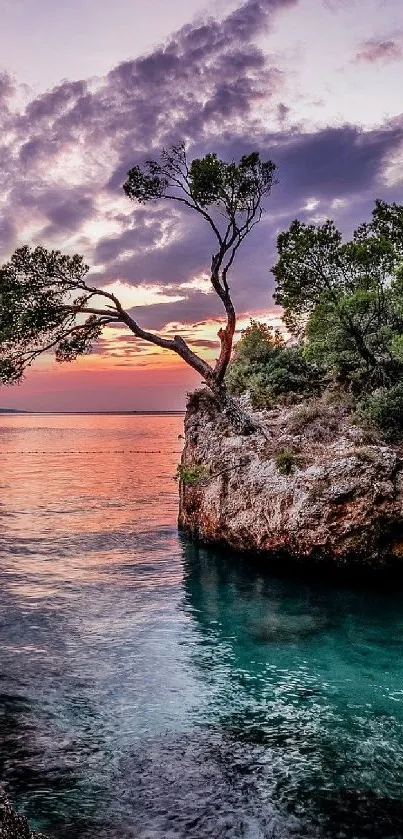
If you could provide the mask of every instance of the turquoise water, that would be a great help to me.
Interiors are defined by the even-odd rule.
[[[177,488],[173,478],[181,445],[182,420],[178,417],[20,417],[0,417],[0,779],[12,798],[38,828],[59,839],[203,839],[209,837],[260,839],[270,838],[397,839],[403,836],[403,605],[401,592],[383,593],[277,579],[231,555],[193,545],[176,530]]]

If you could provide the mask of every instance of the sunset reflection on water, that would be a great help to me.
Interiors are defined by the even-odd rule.
[[[0,417],[0,456],[1,460],[0,501],[1,541],[12,539],[20,570],[32,571],[41,551],[44,561],[53,559],[56,551],[58,562],[52,564],[52,573],[58,578],[99,573],[100,555],[104,552],[108,562],[133,562],[133,555],[127,550],[130,540],[135,550],[137,534],[161,528],[174,526],[177,514],[177,484],[174,478],[181,449],[182,415],[20,415]],[[73,547],[75,539],[81,540],[83,534],[92,535],[97,551],[87,550],[84,563],[81,555],[75,562]]]
[[[402,768],[403,762],[403,612],[400,593],[386,598],[380,593],[353,591],[277,578],[231,552],[199,546],[176,529],[178,487],[174,477],[182,445],[183,416],[17,415],[0,417],[0,778],[16,805],[51,839],[307,839],[400,839],[403,834]]]

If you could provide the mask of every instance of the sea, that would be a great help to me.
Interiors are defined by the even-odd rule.
[[[251,559],[194,543],[177,529],[178,489],[175,473],[183,442],[183,415],[5,415],[0,416],[0,782],[16,807],[52,839],[272,839],[401,839],[403,832],[403,592],[311,579],[292,579]]]

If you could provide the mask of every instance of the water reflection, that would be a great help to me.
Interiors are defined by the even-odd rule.
[[[266,768],[264,782],[272,801],[307,824],[321,836],[376,837],[400,837],[403,821],[402,782],[403,748],[403,679],[400,667],[403,623],[400,595],[395,598],[296,583],[266,577],[260,571],[247,568],[241,560],[191,545],[186,548],[185,572],[186,604],[197,622],[203,642],[197,650],[196,664],[210,681],[213,708],[219,706],[221,729],[232,742],[245,744],[245,751],[261,749]],[[223,671],[230,660],[231,665],[223,680]]]
[[[0,438],[2,464],[2,530],[0,548],[0,779],[34,823],[57,839],[209,839],[213,836],[225,839],[314,839],[400,839],[402,834],[403,682],[401,667],[403,612],[400,598],[276,579],[234,557],[193,545],[176,531],[175,449],[181,425],[180,418],[96,417],[42,419],[26,418],[0,419],[8,432]],[[121,448],[133,452],[123,469]],[[20,454],[37,448],[45,454]]]

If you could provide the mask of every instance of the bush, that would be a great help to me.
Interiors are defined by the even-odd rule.
[[[309,403],[302,405],[295,409],[288,422],[288,429],[291,433],[295,433],[303,431],[311,424],[321,417],[326,411],[326,406],[318,404],[318,402],[313,403],[309,401]]]
[[[342,233],[330,219],[317,226],[294,220],[287,231],[280,233],[277,244],[279,258],[272,271],[276,280],[275,302],[283,307],[284,321],[293,334],[304,340],[306,358],[324,368],[328,377],[339,383],[359,398],[372,393],[376,387],[393,387],[403,380],[403,309],[402,305],[403,277],[403,205],[391,204],[376,200],[371,220],[360,225],[354,232],[350,241],[343,241]]]
[[[329,407],[322,399],[313,401],[298,406],[288,418],[287,427],[289,434],[294,434],[303,435],[306,442],[313,443],[321,443],[333,439],[341,425],[346,412],[344,406]]]
[[[177,467],[176,479],[181,480],[186,485],[195,485],[207,479],[210,475],[209,467],[203,464],[197,464],[185,465],[179,464]]]
[[[374,465],[379,465],[380,461],[378,450],[369,446],[360,446],[355,449],[355,454],[362,462],[367,463]]]
[[[274,403],[292,395],[308,395],[319,392],[320,386],[320,376],[318,367],[311,364],[305,359],[300,347],[287,347],[281,335],[265,324],[253,320],[244,332],[234,351],[234,356],[227,373],[226,380],[229,390],[236,395],[249,391],[252,403],[255,408],[269,407]]]
[[[296,468],[299,468],[302,464],[301,458],[297,455],[290,449],[282,449],[278,454],[275,461],[275,465],[280,473],[287,476],[292,474]]]
[[[386,437],[392,440],[397,440],[403,438],[403,381],[387,390],[374,394],[368,397],[359,404],[359,415],[371,424],[375,425],[382,430]]]

